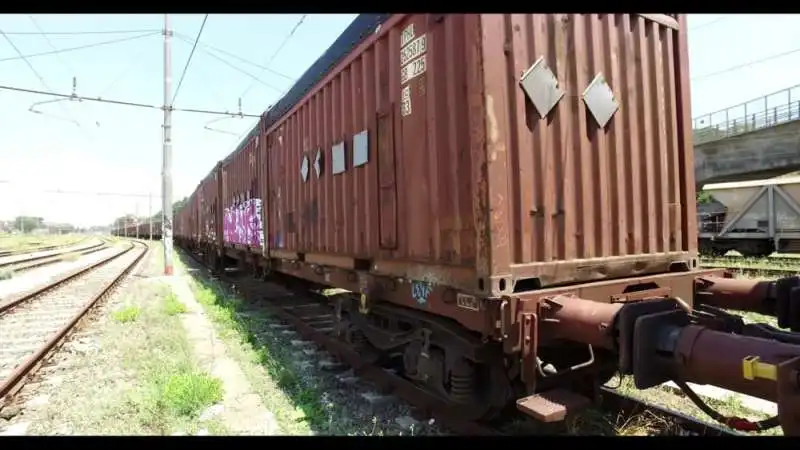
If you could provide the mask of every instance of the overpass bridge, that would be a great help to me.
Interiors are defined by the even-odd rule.
[[[707,183],[753,180],[773,177],[800,170],[800,84],[744,103],[693,119],[695,166],[695,172],[698,188]]]

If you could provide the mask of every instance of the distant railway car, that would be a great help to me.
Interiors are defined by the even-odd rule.
[[[704,186],[703,190],[713,196],[713,201],[708,205],[698,205],[699,246],[701,254],[722,255],[731,250],[738,251],[745,256],[756,257],[766,256],[774,252],[800,252],[800,177],[792,177],[765,180],[712,184]]]
[[[135,238],[145,239],[149,239],[151,231],[151,224],[147,221],[137,223],[130,223],[112,228],[111,234],[115,236]],[[162,225],[160,220],[152,222],[152,236],[155,241],[162,238]]]

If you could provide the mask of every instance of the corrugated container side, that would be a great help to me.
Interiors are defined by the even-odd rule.
[[[496,295],[522,288],[521,280],[536,278],[530,287],[668,271],[675,261],[688,261],[695,254],[694,191],[684,20],[660,15],[527,15],[421,14],[392,16],[266,132],[268,200],[267,243],[274,250],[306,253],[306,262],[318,255],[370,259],[374,271]],[[519,86],[519,77],[541,56],[550,67],[566,96],[542,120]],[[583,102],[582,93],[599,72],[603,74],[621,107],[604,128],[599,128]]]
[[[347,57],[285,117],[270,128],[267,142],[270,195],[268,243],[274,249],[371,259],[379,272],[386,270],[401,276],[449,279],[453,277],[474,280],[476,238],[473,211],[478,200],[474,185],[468,181],[475,168],[471,153],[468,91],[472,87],[464,69],[477,64],[477,53],[467,51],[466,42],[476,42],[478,15],[395,15]],[[414,51],[401,58],[401,40],[419,39]],[[401,80],[401,71],[416,57],[416,71],[410,78]],[[320,153],[319,175],[314,161]]]
[[[512,14],[481,16],[488,162],[487,175],[489,205],[486,243],[490,244],[493,291],[509,292],[515,283],[528,278],[536,281],[527,287],[667,271],[676,260],[690,262],[696,253],[693,165],[690,123],[685,21],[658,14]],[[520,76],[542,57],[565,94],[543,119],[520,86]],[[602,73],[620,108],[602,128],[584,101],[584,91]],[[507,289],[497,288],[500,280]]]
[[[199,226],[200,241],[209,244],[214,244],[218,242],[217,238],[218,232],[218,221],[217,219],[220,207],[218,199],[218,181],[217,170],[213,170],[201,183],[199,187],[199,195],[198,204],[200,221]]]
[[[258,198],[258,176],[259,170],[257,162],[260,137],[258,133],[251,133],[235,153],[223,163],[222,168],[223,215],[230,209],[252,198]],[[235,245],[231,242],[226,242],[226,245]]]

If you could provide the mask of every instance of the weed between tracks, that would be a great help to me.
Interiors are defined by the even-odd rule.
[[[87,325],[102,330],[89,344],[78,338],[78,344],[64,346],[75,354],[66,357],[52,370],[65,379],[53,391],[46,407],[40,411],[26,409],[24,416],[32,415],[32,434],[127,434],[162,435],[180,431],[193,434],[204,428],[212,434],[226,434],[218,418],[199,420],[200,412],[223,399],[222,383],[199,369],[179,316],[186,309],[165,286],[158,282],[135,280],[124,289],[124,297],[111,299],[112,320],[99,319],[103,323]],[[152,253],[149,260],[150,270],[159,268]],[[54,374],[43,376],[45,384]]]

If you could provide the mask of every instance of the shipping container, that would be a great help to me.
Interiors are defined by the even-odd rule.
[[[198,227],[199,239],[200,243],[217,247],[221,252],[222,242],[222,236],[220,226],[221,222],[220,218],[222,213],[219,201],[221,186],[219,179],[219,164],[217,164],[213,170],[205,177],[198,187],[197,191],[198,193],[197,205],[199,217]]]
[[[262,201],[260,192],[259,177],[261,171],[260,162],[260,128],[258,123],[232,154],[221,163],[223,220],[222,226],[224,246],[231,248],[244,249],[261,255],[263,251]]]
[[[690,269],[696,262],[696,234],[685,18],[661,14],[401,14],[389,16],[361,15],[326,53],[328,70],[303,75],[315,85],[298,87],[264,116],[268,197],[266,234],[269,257],[351,267],[399,278],[425,281],[483,295],[500,295],[547,286]]]

